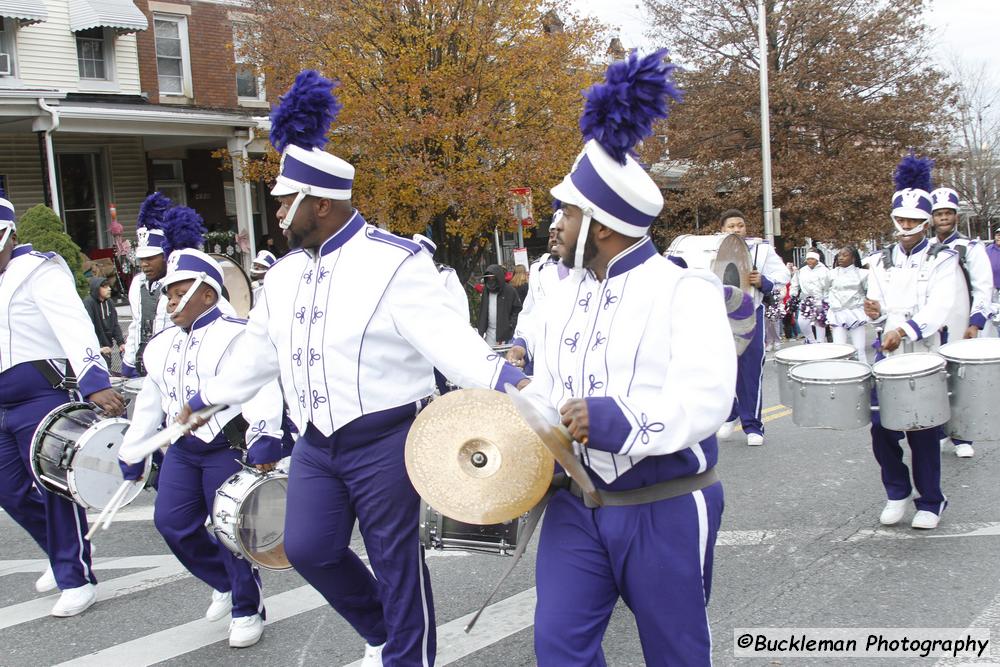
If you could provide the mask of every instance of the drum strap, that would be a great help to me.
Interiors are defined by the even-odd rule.
[[[681,496],[707,487],[719,481],[718,473],[714,467],[703,472],[689,476],[667,480],[659,483],[631,490],[614,492],[603,490],[599,492],[603,506],[622,506],[644,504]],[[597,507],[565,473],[560,473],[554,476],[552,483],[545,495],[528,513],[518,538],[518,542],[510,564],[476,613],[465,627],[465,633],[470,632],[485,609],[518,563],[528,544],[546,506],[556,491],[565,489],[575,496],[582,499],[587,507],[592,509]]]
[[[77,384],[75,375],[67,360],[61,359],[66,365],[66,374],[61,373],[50,360],[35,360],[30,362],[54,389],[71,391],[77,389]]]
[[[222,432],[227,441],[232,448],[242,450],[246,450],[246,444],[245,439],[249,424],[242,414],[237,414],[222,428]]]

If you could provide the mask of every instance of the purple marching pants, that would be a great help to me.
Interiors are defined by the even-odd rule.
[[[948,503],[940,487],[940,446],[937,428],[904,432],[888,430],[880,425],[878,412],[873,412],[871,431],[873,453],[881,469],[881,478],[889,500],[908,499],[912,491],[910,472],[903,460],[903,450],[900,443],[905,434],[911,451],[913,474],[913,482],[920,496],[915,501],[916,508],[940,515]]]
[[[724,505],[721,482],[694,493],[642,505],[587,509],[581,501],[562,489],[555,494],[547,507],[539,541],[536,565],[537,601],[535,616],[535,653],[540,667],[602,667],[607,664],[600,644],[619,595],[634,613],[646,665],[711,665],[711,638],[706,610],[711,588],[713,553]]]
[[[286,508],[285,551],[292,565],[371,646],[385,644],[381,658],[385,666],[433,665],[436,648],[435,621],[429,576],[418,532],[420,501],[407,476],[404,461],[404,441],[417,411],[416,403],[360,417],[327,438],[310,424],[293,449]],[[357,520],[374,576],[349,546],[355,520]]]
[[[190,573],[219,592],[232,591],[232,618],[263,614],[259,575],[246,560],[238,558],[216,540],[205,526],[214,502],[216,490],[233,474],[240,470],[239,454],[224,444],[224,436],[220,435],[211,445],[193,436],[184,436],[167,450],[160,472],[154,510],[154,524],[172,552]]]
[[[761,386],[765,359],[764,338],[764,306],[757,306],[755,314],[756,325],[751,339],[743,354],[738,357],[738,371],[736,389],[736,395],[728,422],[740,418],[744,433],[754,433],[763,435],[764,431],[761,418],[762,402]]]
[[[32,438],[39,422],[52,410],[69,401],[67,392],[54,389],[30,363],[21,363],[0,374],[0,504],[18,524],[24,528],[47,554],[59,588],[65,590],[96,582],[91,566],[90,543],[83,538],[88,530],[86,512],[73,502],[63,497],[35,487],[29,459]]]

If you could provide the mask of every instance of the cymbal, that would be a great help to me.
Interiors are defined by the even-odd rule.
[[[424,501],[449,518],[466,523],[482,525],[513,520],[528,511],[543,497],[551,482],[554,469],[554,458],[537,436],[518,414],[509,397],[500,392],[483,389],[464,389],[450,392],[432,402],[418,415],[410,429],[405,446],[405,464],[411,482]]]

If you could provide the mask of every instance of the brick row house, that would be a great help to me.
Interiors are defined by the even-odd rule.
[[[1,0],[0,5],[0,183],[20,213],[41,202],[57,210],[71,236],[87,254],[101,254],[112,244],[107,231],[112,204],[117,208],[119,220],[130,233],[141,201],[155,189],[199,211],[211,232],[245,234],[253,248],[263,247],[266,236],[280,239],[264,184],[242,182],[238,173],[220,170],[220,161],[210,154],[223,147],[238,156],[262,151],[269,106],[264,82],[253,70],[234,61],[234,27],[243,18],[237,2],[223,0],[162,2],[154,0]]]

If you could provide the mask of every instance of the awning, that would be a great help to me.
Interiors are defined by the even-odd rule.
[[[42,22],[47,19],[47,11],[45,7],[44,0],[3,0],[0,4],[0,17],[11,18],[23,24],[30,24]]]
[[[148,29],[148,23],[146,17],[131,0],[69,0],[70,31],[77,32],[93,28],[110,28],[122,33],[129,33]]]

